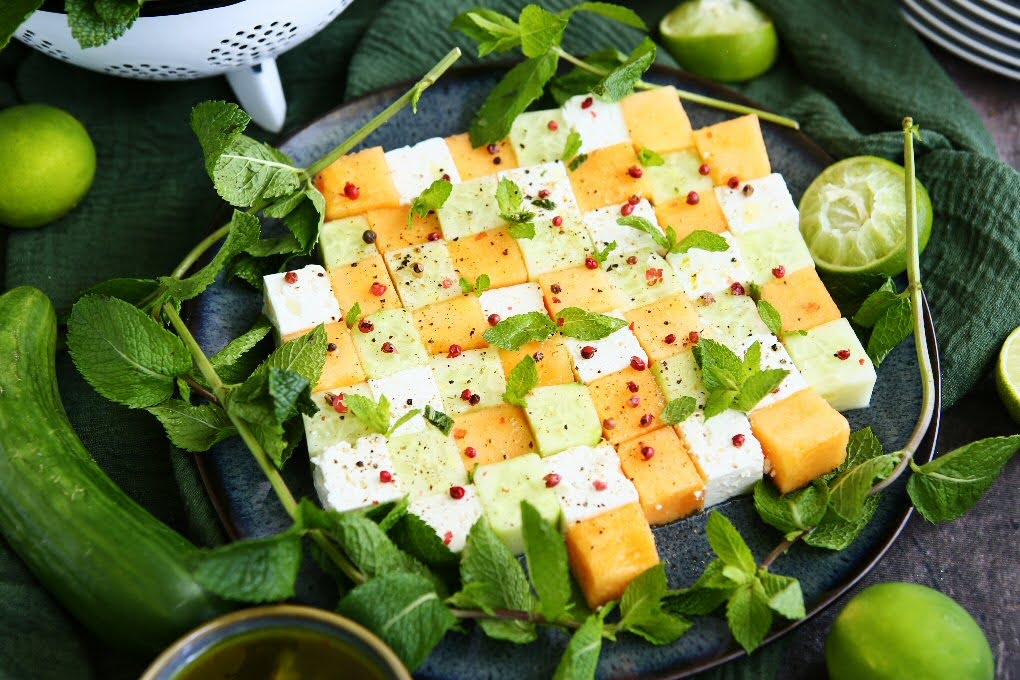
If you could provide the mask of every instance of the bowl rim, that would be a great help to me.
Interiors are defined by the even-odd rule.
[[[372,632],[354,621],[324,609],[295,604],[278,604],[244,608],[215,618],[184,634],[156,657],[138,680],[155,680],[190,646],[217,632],[222,631],[242,622],[254,619],[270,619],[278,617],[292,617],[322,623],[349,633],[363,642],[380,657],[389,672],[401,680],[412,680],[411,676],[394,651]]]

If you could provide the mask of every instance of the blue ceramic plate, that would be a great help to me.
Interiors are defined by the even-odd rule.
[[[866,530],[849,549],[836,553],[798,545],[776,562],[775,570],[801,580],[810,618],[850,587],[881,558],[911,513],[902,483],[884,492],[880,508]],[[451,633],[416,673],[420,678],[550,678],[566,642],[566,636],[558,631],[544,631],[533,645],[521,646],[490,640],[477,631],[466,635]],[[224,442],[202,458],[207,486],[228,531],[238,538],[275,533],[289,525],[288,517],[240,440]],[[722,617],[706,617],[672,646],[654,647],[631,636],[622,636],[619,642],[605,645],[599,667],[599,678],[683,677],[741,656]],[[416,117],[407,108],[369,138],[366,145],[389,149],[466,130],[475,111],[503,72],[491,66],[453,71],[426,92]],[[870,408],[847,414],[853,429],[871,425],[888,451],[904,446],[920,413],[921,388],[913,345],[904,342],[882,365]],[[249,327],[260,312],[261,296],[241,285],[217,282],[191,307],[191,327],[206,352],[214,352]],[[405,90],[398,86],[346,104],[290,136],[283,148],[301,165],[311,164],[376,114]],[[654,529],[656,541],[672,587],[691,585],[713,556],[704,535],[706,513]],[[762,125],[773,168],[782,173],[797,201],[812,179],[833,160],[801,133],[767,124]],[[760,559],[782,540],[781,535],[758,519],[750,499],[745,496],[716,507],[735,523]],[[300,602],[330,608],[336,604],[335,586],[307,559],[295,598]],[[741,95],[674,70],[655,68],[648,79],[700,93],[746,103]],[[306,453],[298,451],[288,464],[284,476],[297,497],[315,497]],[[688,103],[686,107],[694,127],[715,123],[732,115]],[[930,459],[935,424],[918,458]],[[772,640],[791,630],[797,623],[785,623],[773,630]],[[929,320],[930,350],[937,366],[937,352]]]

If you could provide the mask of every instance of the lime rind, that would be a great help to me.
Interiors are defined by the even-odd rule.
[[[1020,425],[1020,328],[1016,328],[1007,338],[1001,349],[996,371],[996,382],[999,395],[1011,418]]]

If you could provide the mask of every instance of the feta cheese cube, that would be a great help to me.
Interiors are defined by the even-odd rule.
[[[546,313],[541,289],[538,283],[529,282],[522,284],[487,290],[482,293],[479,299],[483,312],[486,318],[492,314],[498,314],[502,320],[513,316],[533,312]]]
[[[444,408],[441,394],[430,366],[423,366],[405,370],[383,378],[369,380],[369,386],[376,401],[385,396],[390,404],[391,422],[395,422],[405,414],[414,410],[423,411],[426,405],[441,412]],[[398,436],[411,434],[423,431],[427,427],[423,415],[419,414],[402,424],[391,436]]]
[[[409,204],[435,181],[447,174],[451,182],[457,183],[461,181],[455,162],[444,139],[437,137],[424,140],[413,146],[407,146],[386,152],[385,159],[402,204]]]
[[[448,247],[445,241],[439,240],[392,251],[383,255],[404,307],[412,309],[460,296],[462,292],[458,284],[459,278]]]
[[[370,431],[352,413],[340,414],[331,406],[332,396],[354,394],[370,398],[374,398],[367,382],[337,390],[312,393],[312,400],[319,410],[315,416],[302,415],[306,437],[306,442],[310,457],[314,458],[331,446],[343,442],[353,444],[357,439],[370,435]]]
[[[281,337],[307,331],[321,324],[331,323],[342,319],[342,311],[332,289],[331,283],[324,268],[318,265],[309,265],[301,269],[270,275],[264,277],[264,302],[265,312]],[[288,276],[293,281],[288,283]]]
[[[463,551],[468,533],[483,513],[474,484],[468,484],[463,487],[465,491],[464,496],[455,500],[448,491],[414,499],[409,503],[409,511],[434,529],[439,537],[452,552]]]
[[[760,443],[753,435],[749,421],[744,414],[734,410],[728,410],[706,420],[702,412],[697,412],[675,427],[684,440],[705,481],[704,504],[706,508],[738,495],[750,492],[757,481],[761,479],[764,471],[764,456]]]
[[[502,404],[502,396],[506,389],[506,381],[499,351],[494,348],[464,351],[458,357],[450,358],[444,354],[432,357],[431,362],[436,382],[442,397],[443,411],[452,417],[471,410],[495,406]],[[469,390],[480,399],[477,406],[462,398],[463,390]]]
[[[750,274],[744,263],[740,247],[731,233],[725,231],[720,235],[728,242],[729,248],[724,251],[715,252],[694,248],[684,253],[671,253],[665,258],[678,274],[683,291],[692,299],[706,293],[717,293],[728,289],[734,282],[747,283],[750,279]]]
[[[562,107],[563,115],[568,127],[579,133],[582,143],[580,152],[584,153],[630,141],[629,132],[623,114],[622,106],[617,102],[606,102],[592,95],[578,95],[567,100]]]
[[[752,344],[759,341],[761,348],[761,369],[786,369],[789,373],[773,392],[765,396],[752,410],[760,409],[782,400],[795,393],[806,388],[807,384],[785,347],[776,336],[767,333],[761,335],[749,337],[742,344],[737,352],[738,356],[743,356]]]
[[[585,341],[574,338],[564,337],[564,344],[568,350],[576,373],[582,382],[589,383],[600,377],[622,370],[629,366],[633,357],[637,357],[647,363],[647,355],[641,347],[636,336],[628,327],[625,326],[600,340],[589,340]],[[584,358],[581,351],[586,347],[592,347],[596,352],[589,358]],[[623,319],[620,311],[612,311],[607,315]]]
[[[313,482],[323,507],[327,509],[342,512],[368,507],[374,504],[399,500],[405,493],[393,472],[394,464],[385,437],[376,434],[357,439],[354,443],[340,442],[327,448],[319,455],[311,458]],[[386,471],[393,475],[390,482],[383,482],[379,473]]]
[[[597,516],[624,505],[639,502],[638,494],[634,485],[622,472],[620,460],[612,446],[604,442],[594,447],[580,446],[571,448],[544,459],[547,474],[558,475],[559,481],[552,488],[559,498],[566,521],[570,524]]]
[[[842,318],[808,330],[804,335],[791,334],[785,337],[785,345],[806,383],[823,397],[835,410],[843,411],[868,407],[877,376],[874,366],[847,319]]]
[[[763,178],[746,181],[743,186],[733,190],[726,186],[715,187],[717,198],[731,231],[737,234],[746,233],[754,230],[779,226],[799,227],[799,214],[781,174],[774,173]],[[745,190],[749,186],[751,190]]]
[[[602,249],[612,242],[618,244],[613,254],[626,255],[639,250],[656,250],[658,246],[650,235],[632,227],[618,224],[617,220],[622,217],[619,206],[613,205],[583,213],[583,221],[596,247]],[[644,198],[634,208],[632,216],[644,218],[654,225],[659,226],[653,206]]]

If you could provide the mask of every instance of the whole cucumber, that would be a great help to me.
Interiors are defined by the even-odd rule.
[[[86,627],[117,648],[140,653],[158,651],[186,631],[227,610],[226,605],[200,587],[190,572],[199,549],[129,498],[96,464],[70,425],[59,396],[55,372],[56,315],[49,299],[38,289],[23,286],[0,296],[0,533],[44,585]]]

